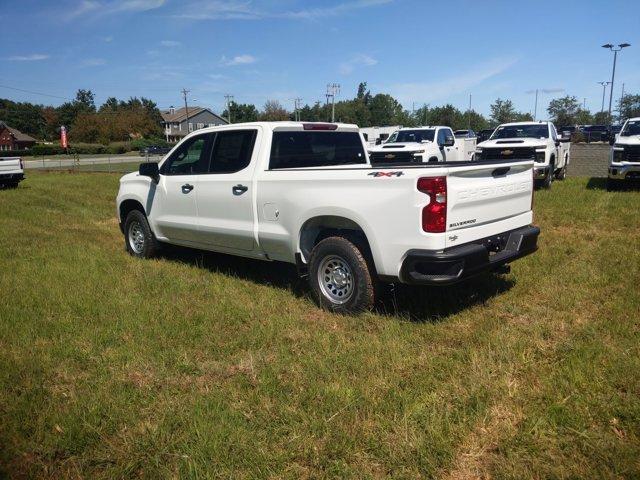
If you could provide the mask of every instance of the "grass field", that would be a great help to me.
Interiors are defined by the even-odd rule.
[[[601,180],[571,179],[536,194],[535,221],[542,229],[539,252],[515,263],[509,276],[483,276],[466,284],[441,290],[397,287],[375,313],[345,318],[318,310],[292,267],[172,249],[159,260],[140,261],[126,255],[115,218],[116,174],[31,173],[18,189],[0,191],[0,477],[81,478],[492,478],[640,478],[640,191],[607,193]]]

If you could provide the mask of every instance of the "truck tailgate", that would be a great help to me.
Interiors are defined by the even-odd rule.
[[[485,225],[496,223],[505,224],[505,220],[521,216],[531,212],[533,189],[532,172],[533,162],[503,162],[483,165],[468,165],[452,167],[448,173],[447,184],[447,231],[459,231],[461,235],[470,241],[469,229],[475,229],[479,232],[487,232],[486,228],[477,228]]]
[[[0,157],[0,173],[13,173],[21,171],[20,158],[18,157]]]

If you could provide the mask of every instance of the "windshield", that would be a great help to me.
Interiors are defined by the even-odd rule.
[[[531,125],[515,125],[498,127],[490,139],[522,138],[547,138],[549,137],[547,124],[533,124]]]
[[[397,132],[394,139],[393,135],[387,143],[391,143],[412,142],[419,143],[423,141],[433,141],[434,139],[435,130],[431,129],[423,129],[419,130],[402,130]]]
[[[628,121],[624,128],[620,133],[621,136],[627,136],[640,135],[640,121]]]

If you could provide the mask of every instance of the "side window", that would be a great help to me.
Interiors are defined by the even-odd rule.
[[[444,144],[446,140],[446,130],[444,129],[439,129],[438,132],[437,137],[437,141],[438,145],[444,145]]]
[[[551,135],[552,139],[555,141],[557,141],[557,132],[554,125],[550,125]]]
[[[245,169],[250,163],[257,132],[256,130],[233,130],[231,131],[223,131],[217,133],[212,152],[208,173],[233,173]]]
[[[208,165],[208,158],[204,153],[209,135],[202,135],[191,138],[183,143],[162,166],[161,173],[165,175],[182,175],[203,173],[207,171]]]

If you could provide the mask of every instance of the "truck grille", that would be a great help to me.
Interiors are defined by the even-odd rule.
[[[372,164],[391,163],[421,163],[421,157],[414,158],[413,154],[410,152],[374,152],[370,154],[370,160]]]
[[[499,148],[484,148],[481,157],[482,160],[512,160],[535,159],[535,149],[528,147],[503,147]]]
[[[624,148],[624,153],[623,157],[624,161],[633,162],[640,162],[640,146],[628,146]]]

